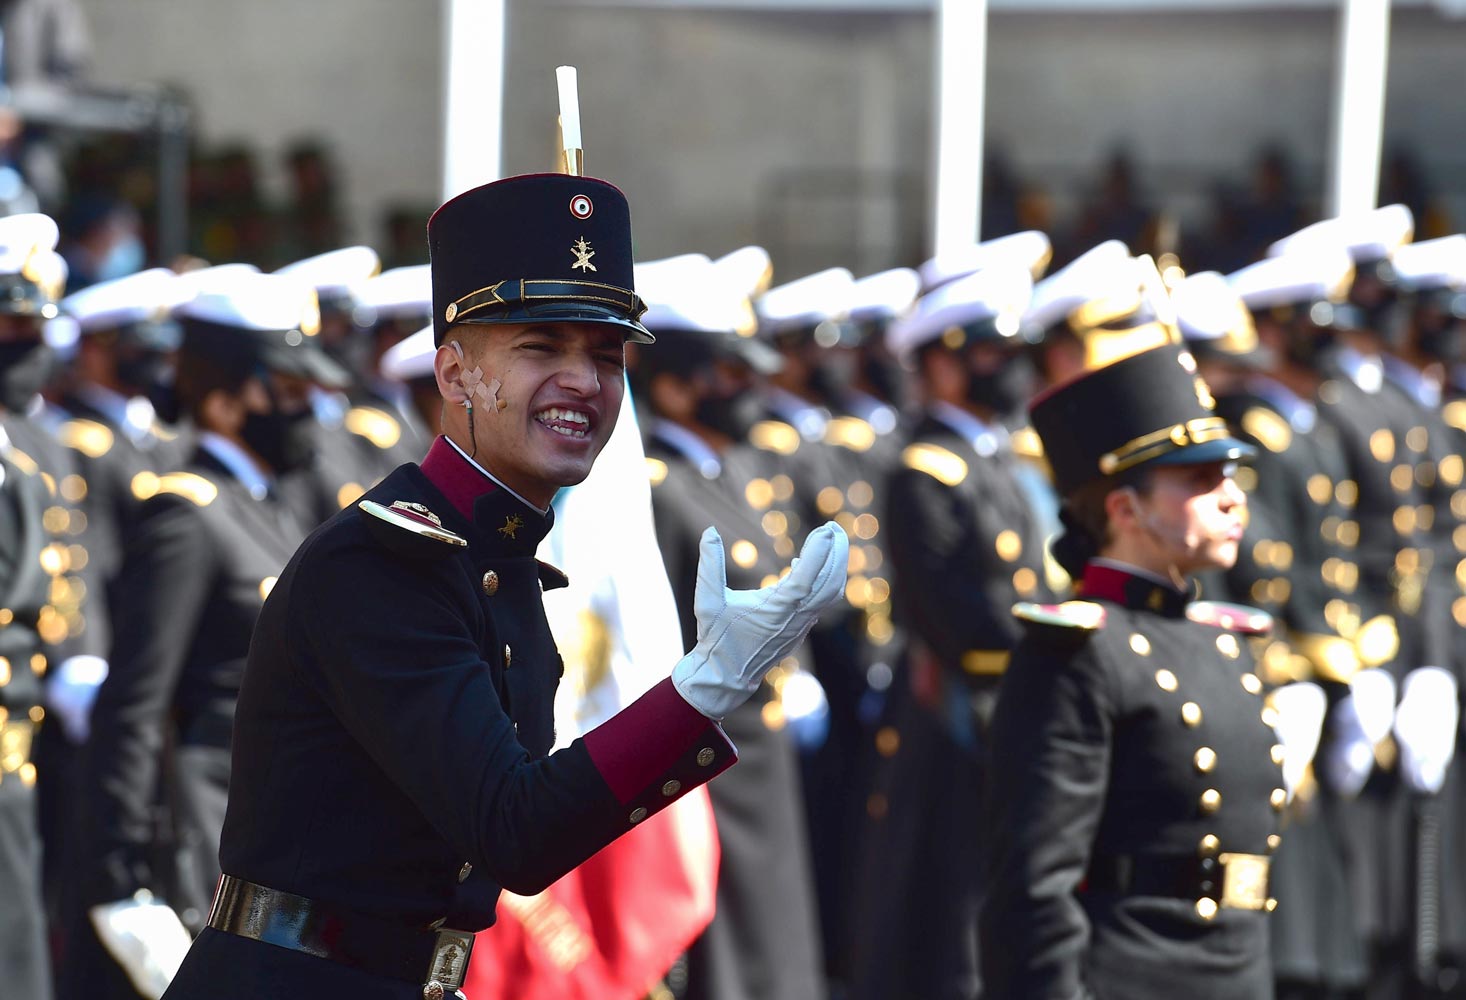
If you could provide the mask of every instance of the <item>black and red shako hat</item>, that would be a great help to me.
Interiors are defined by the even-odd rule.
[[[507,178],[469,190],[443,204],[427,223],[433,296],[435,344],[442,345],[447,329],[455,323],[496,324],[536,322],[596,322],[622,327],[628,340],[649,344],[655,340],[639,320],[646,308],[634,287],[630,211],[623,192],[603,180],[563,174],[531,174]]]
[[[1197,372],[1195,360],[1185,348],[1172,344],[1145,350],[1084,374],[1035,397],[1029,408],[1031,423],[1041,438],[1060,495],[1068,496],[1092,480],[1123,473],[1144,464],[1185,464],[1253,458],[1256,449],[1233,437],[1223,418],[1215,415],[1212,395]]]

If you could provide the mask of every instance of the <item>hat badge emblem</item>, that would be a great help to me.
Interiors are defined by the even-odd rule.
[[[575,269],[593,272],[597,271],[596,266],[590,262],[590,258],[594,256],[595,252],[587,241],[582,237],[572,244],[571,251],[576,258],[571,267]]]
[[[593,201],[587,195],[581,194],[573,197],[569,204],[569,211],[576,218],[583,221],[591,217],[594,211]]]

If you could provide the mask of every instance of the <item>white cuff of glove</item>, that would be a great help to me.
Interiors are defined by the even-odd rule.
[[[1408,785],[1417,792],[1433,794],[1441,789],[1454,752],[1460,712],[1456,681],[1450,673],[1440,667],[1420,667],[1407,675],[1402,684],[1402,695],[1395,714],[1394,731],[1400,754],[1401,774]]]
[[[1294,682],[1279,688],[1270,695],[1270,702],[1279,714],[1275,731],[1284,750],[1282,773],[1285,787],[1291,801],[1318,749],[1324,719],[1327,709],[1327,697],[1319,685],[1309,682]]]
[[[182,963],[191,944],[191,937],[174,911],[142,889],[132,898],[92,907],[88,912],[89,918],[102,944],[123,969],[136,990],[150,1000],[160,999]]]
[[[1333,787],[1342,796],[1348,798],[1355,796],[1361,791],[1374,766],[1374,747],[1389,735],[1394,719],[1395,684],[1391,675],[1381,669],[1368,669],[1356,674],[1350,683],[1350,693],[1335,705],[1332,722],[1332,741],[1324,760],[1326,772]]]
[[[71,743],[78,744],[86,743],[90,729],[90,716],[100,688],[108,675],[109,667],[106,659],[93,655],[76,655],[68,658],[48,674],[46,688],[46,703],[51,712],[59,717],[63,732]]]
[[[821,610],[843,596],[848,562],[848,537],[831,521],[811,532],[786,576],[759,590],[737,591],[727,589],[723,544],[716,530],[709,527],[702,536],[694,606],[699,642],[672,670],[672,681],[680,696],[710,719],[721,720],[755,693],[767,672],[793,651],[815,623]]]

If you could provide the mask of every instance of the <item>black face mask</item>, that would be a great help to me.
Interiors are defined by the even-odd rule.
[[[695,417],[699,423],[736,441],[744,440],[752,428],[763,416],[762,407],[756,395],[750,390],[726,397],[705,397],[697,403]]]
[[[836,359],[832,358],[824,360],[812,370],[809,379],[810,388],[817,394],[824,403],[837,407],[845,399],[854,383],[858,372],[857,362],[853,356]]]
[[[150,352],[142,352],[132,355],[119,356],[116,363],[116,376],[129,395],[145,395],[151,400],[160,386],[171,386],[173,379],[173,371],[166,355]]]
[[[248,413],[240,433],[245,444],[277,474],[284,474],[309,465],[315,455],[314,414],[308,407],[293,413],[281,412],[278,408],[266,414]]]
[[[0,408],[13,413],[23,413],[55,372],[55,354],[44,342],[17,342],[0,344]]]
[[[1286,333],[1284,348],[1284,353],[1287,359],[1298,366],[1313,370],[1318,369],[1331,342],[1331,338],[1321,329],[1306,324],[1302,325],[1294,324],[1289,327]]]
[[[1016,412],[1031,397],[1034,381],[1033,367],[1027,358],[1020,355],[1008,359],[996,370],[990,373],[969,375],[967,394],[969,401],[976,405],[990,409],[1000,416],[1008,416]]]
[[[907,384],[903,370],[896,362],[873,356],[867,356],[862,360],[861,367],[862,375],[877,396],[887,403],[900,409],[906,403]]]

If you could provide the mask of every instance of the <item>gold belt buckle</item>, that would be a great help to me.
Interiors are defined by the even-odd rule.
[[[1255,910],[1265,909],[1267,901],[1270,861],[1268,857],[1248,854],[1224,853],[1217,857],[1223,868],[1223,881],[1220,905],[1224,907]]]
[[[436,940],[429,969],[428,981],[424,989],[424,997],[428,1000],[438,1000],[451,991],[456,991],[463,986],[474,941],[474,934],[445,928],[436,931]]]

